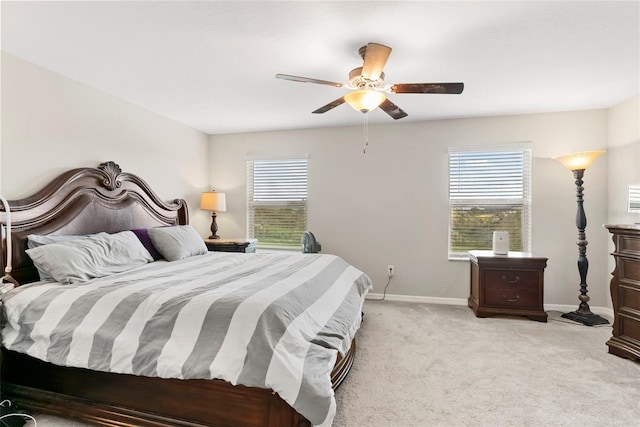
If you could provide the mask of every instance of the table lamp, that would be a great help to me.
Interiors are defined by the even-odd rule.
[[[216,211],[222,212],[226,211],[226,200],[225,193],[216,192],[215,189],[211,191],[202,193],[200,209],[205,210],[209,210],[212,212],[211,235],[208,239],[218,239],[221,237],[217,235],[218,227],[216,223],[216,219],[217,215]]]

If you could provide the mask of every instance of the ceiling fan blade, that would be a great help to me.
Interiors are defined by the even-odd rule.
[[[386,112],[391,117],[396,120],[406,117],[408,114],[388,99],[386,99],[380,104],[379,108]]]
[[[329,103],[324,106],[319,108],[311,113],[318,114],[324,113],[344,103],[345,101],[344,97],[341,97]]]
[[[464,83],[400,83],[392,86],[390,90],[395,93],[424,93],[447,94],[459,94],[463,92],[464,87]]]
[[[374,81],[379,79],[392,49],[389,47],[375,43],[369,43],[366,48],[362,70],[362,76],[367,79]]]
[[[304,77],[290,75],[284,74],[276,74],[275,78],[286,80],[307,83],[311,83],[327,85],[337,87],[339,88],[345,86],[341,83],[316,79]]]

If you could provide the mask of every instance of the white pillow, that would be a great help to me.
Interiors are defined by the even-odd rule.
[[[154,246],[163,257],[168,261],[174,261],[197,255],[201,255],[209,252],[202,238],[193,227],[186,225],[181,226],[177,226],[150,228],[147,232]]]
[[[114,234],[99,234],[84,238],[49,244],[26,250],[38,269],[48,273],[55,281],[66,284],[81,283],[96,278],[118,273],[152,261],[152,257],[134,233],[129,230]]]

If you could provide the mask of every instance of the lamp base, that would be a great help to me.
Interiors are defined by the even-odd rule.
[[[573,311],[575,312],[564,313],[560,316],[563,318],[566,318],[583,324],[587,326],[591,326],[605,324],[609,324],[608,320],[598,315],[591,313],[586,314]]]
[[[213,210],[211,215],[212,219],[210,230],[211,230],[211,235],[207,238],[212,239],[220,239],[220,236],[217,235],[218,227],[216,221],[217,214]]]

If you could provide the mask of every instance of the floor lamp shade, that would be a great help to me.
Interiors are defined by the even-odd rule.
[[[218,227],[216,223],[217,211],[223,212],[226,211],[226,197],[225,193],[218,192],[214,191],[208,192],[203,192],[201,197],[201,201],[200,208],[203,210],[208,210],[212,212],[211,234],[208,239],[219,239],[219,236],[217,234]]]
[[[597,158],[605,152],[605,150],[597,150],[595,151],[590,151],[573,153],[557,157],[555,159],[568,169],[573,171],[582,169],[583,170],[587,169]]]
[[[587,281],[588,261],[586,255],[586,249],[587,243],[585,231],[587,223],[586,215],[583,205],[583,179],[585,170],[602,154],[606,151],[603,150],[582,152],[569,154],[555,158],[559,162],[568,169],[572,171],[575,179],[577,204],[576,222],[576,226],[578,230],[578,237],[577,244],[579,249],[579,253],[577,265],[580,278],[580,294],[578,297],[580,303],[577,310],[569,313],[563,313],[562,317],[590,326],[609,323],[606,319],[591,312],[588,302],[590,298],[587,294]]]

